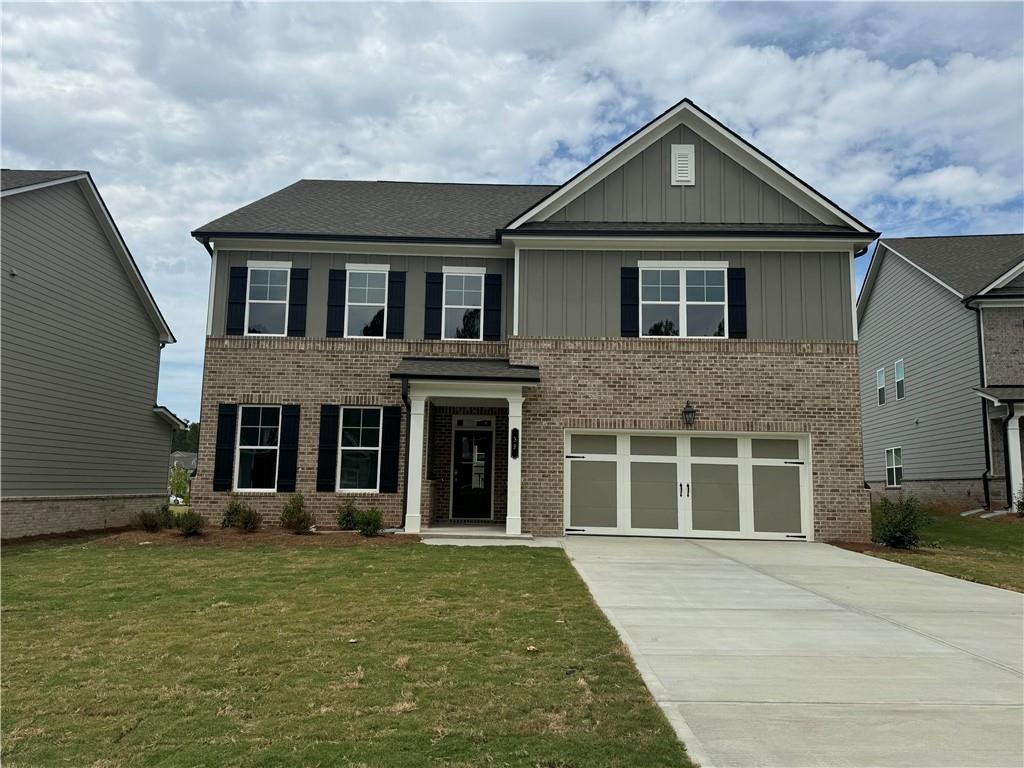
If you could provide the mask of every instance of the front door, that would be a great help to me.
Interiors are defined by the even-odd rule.
[[[453,436],[453,448],[451,514],[452,519],[492,519],[493,438],[493,433],[489,431],[455,429]]]

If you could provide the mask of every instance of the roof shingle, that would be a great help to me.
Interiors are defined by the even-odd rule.
[[[86,174],[86,171],[78,170],[39,170],[1,169],[0,174],[0,191],[6,191],[19,188]]]
[[[1001,235],[980,235],[921,237],[884,239],[879,242],[890,248],[966,297],[977,293],[1024,259],[1024,234],[1005,234]]]

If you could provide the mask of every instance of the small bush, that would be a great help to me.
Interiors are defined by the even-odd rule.
[[[205,519],[196,511],[190,509],[177,516],[177,527],[183,536],[191,536],[200,535],[205,525]]]
[[[144,511],[138,514],[138,523],[146,532],[155,532],[160,530],[161,526],[159,513],[152,511]]]
[[[237,527],[239,518],[249,507],[239,497],[233,493],[223,511],[221,523],[222,528],[226,528]]]
[[[353,499],[349,498],[338,509],[338,518],[337,518],[339,529],[345,531],[349,531],[358,529],[357,518],[360,513],[360,510]]]
[[[922,528],[928,521],[928,516],[914,496],[902,497],[894,502],[887,498],[881,500],[873,531],[873,541],[890,547],[904,549],[916,547],[920,542]]]
[[[1024,484],[1022,484],[1017,494],[1015,502],[1015,510],[1018,517],[1024,517]]]
[[[160,528],[167,529],[172,529],[176,527],[176,516],[170,505],[165,503],[161,507],[158,513],[159,524]]]
[[[383,527],[383,515],[381,510],[376,507],[372,507],[366,510],[359,510],[356,515],[356,526],[363,535],[369,537],[378,535],[381,531]]]
[[[303,494],[295,493],[289,499],[282,510],[279,522],[282,528],[289,530],[296,534],[308,534],[314,523],[312,513],[305,508]]]
[[[261,526],[262,522],[261,515],[249,506],[245,504],[238,513],[235,525],[240,532],[249,533],[257,531]]]

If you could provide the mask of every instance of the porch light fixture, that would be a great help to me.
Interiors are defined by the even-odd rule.
[[[682,418],[685,426],[690,427],[694,425],[697,413],[697,408],[688,401],[687,401],[682,411]]]

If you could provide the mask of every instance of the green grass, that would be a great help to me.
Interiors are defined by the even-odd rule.
[[[3,766],[545,766],[689,766],[684,750],[646,689],[628,655],[561,550],[418,546],[323,548],[256,544],[233,548],[92,541],[5,547],[2,559],[3,645]]]
[[[875,550],[868,553],[882,558],[976,582],[1024,592],[1024,520],[1009,516],[985,520],[977,517],[961,517],[959,513],[936,510],[929,510],[930,520],[922,531],[922,547],[914,551],[894,550]],[[877,517],[878,510],[873,508],[873,515]]]

